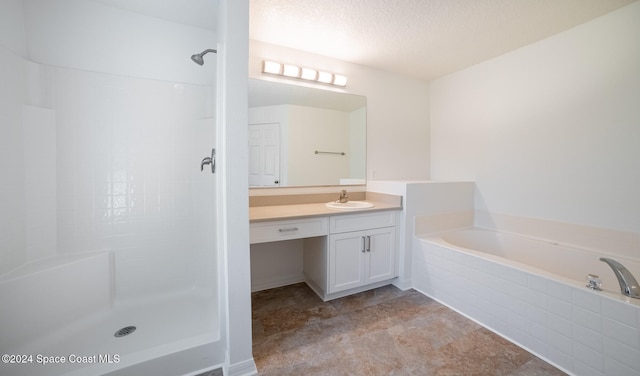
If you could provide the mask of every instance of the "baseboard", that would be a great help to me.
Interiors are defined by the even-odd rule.
[[[251,291],[254,292],[285,286],[303,282],[305,282],[305,278],[303,274],[298,274],[300,275],[286,276],[262,281],[252,282]]]
[[[392,283],[394,286],[403,291],[409,290],[409,289],[413,288],[413,283],[411,279],[406,280],[402,280],[398,279]]]
[[[311,280],[307,278],[306,282],[309,287],[324,301],[326,302],[330,300],[336,299],[366,291],[388,285],[392,284],[394,280],[393,279],[370,284],[347,290],[341,291],[334,293],[327,293],[315,283]]]
[[[255,362],[253,358],[252,358],[245,361],[231,365],[229,366],[228,371],[228,376],[244,376],[257,375],[258,373],[257,368]]]

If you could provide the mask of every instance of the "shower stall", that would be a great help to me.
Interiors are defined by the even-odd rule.
[[[220,330],[220,259],[216,238],[216,179],[212,168],[200,168],[204,157],[213,165],[216,129],[216,54],[209,55],[203,67],[192,63],[190,54],[216,45],[216,30],[196,27],[117,7],[116,2],[80,0],[11,0],[0,3],[0,21],[9,30],[0,39],[0,265],[0,353],[9,355],[0,363],[0,375],[69,375],[196,374],[221,364],[225,359]]]

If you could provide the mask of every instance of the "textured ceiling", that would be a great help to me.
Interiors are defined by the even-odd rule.
[[[429,80],[489,59],[563,31],[631,3],[636,0],[250,0],[250,35],[251,39],[331,57],[425,80]]]
[[[505,53],[563,31],[638,0],[250,0],[250,38],[256,40],[318,54],[422,79],[429,80]],[[219,0],[87,0],[175,22],[215,30]]]

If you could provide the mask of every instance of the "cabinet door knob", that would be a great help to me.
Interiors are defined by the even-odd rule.
[[[362,238],[362,245],[361,252],[364,253],[366,252],[366,237],[364,236],[360,237]]]
[[[367,252],[371,252],[371,238],[370,236],[366,236],[367,240],[367,244],[366,248]]]

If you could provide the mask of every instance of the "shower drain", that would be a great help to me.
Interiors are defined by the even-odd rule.
[[[122,328],[115,332],[114,335],[116,337],[123,337],[128,335],[132,333],[136,330],[136,327],[134,326],[128,326],[123,328]]]

